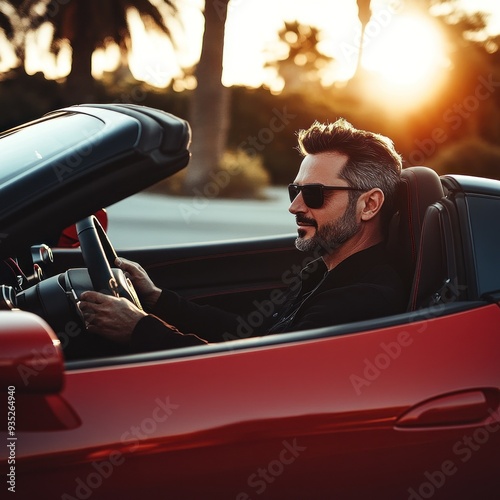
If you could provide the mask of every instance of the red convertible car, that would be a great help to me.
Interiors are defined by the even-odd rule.
[[[122,271],[113,268],[113,249],[94,213],[151,185],[185,167],[189,160],[190,129],[186,122],[164,112],[138,105],[80,105],[57,111],[0,135],[0,262],[0,373],[3,420],[0,459],[2,498],[43,499],[283,499],[496,499],[500,497],[500,194],[500,181],[457,175],[441,176],[423,166],[403,170],[399,211],[392,223],[388,245],[405,272],[412,291],[407,312],[394,316],[300,332],[249,338],[248,332],[274,310],[273,296],[293,280],[305,257],[294,248],[294,234],[196,245],[169,245],[165,234],[165,247],[127,249],[118,254],[141,263],[156,283],[200,303],[219,306],[241,314],[242,329],[223,343],[142,354],[115,352],[107,345],[96,344],[83,325],[75,305],[82,290],[112,285],[131,300],[138,300]],[[61,234],[75,223],[81,248],[61,248]]]

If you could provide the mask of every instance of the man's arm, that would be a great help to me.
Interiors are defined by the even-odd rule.
[[[82,294],[79,307],[84,317],[87,329],[119,344],[131,346],[135,352],[144,352],[148,351],[183,347],[206,344],[206,341],[194,335],[181,333],[177,328],[164,322],[152,315],[147,314],[139,309],[127,299],[114,297],[97,292],[89,291]]]
[[[131,345],[133,352],[146,352],[158,350],[179,348],[207,344],[205,340],[193,334],[184,334],[173,326],[152,315],[147,315],[138,322],[131,335]]]
[[[192,333],[201,337],[209,342],[222,342],[237,335],[237,329],[242,322],[242,318],[235,314],[226,311],[219,308],[206,305],[200,305],[184,298],[172,291],[164,289],[155,307],[150,313],[173,325],[180,331]],[[259,334],[256,330],[254,333]]]
[[[183,298],[174,292],[167,290],[162,291],[151,280],[144,269],[139,264],[120,257],[115,263],[130,278],[143,305],[148,312],[166,322],[167,325],[174,325],[177,331],[192,333],[201,337],[209,342],[221,342],[233,337],[241,322],[236,314],[230,313],[216,307],[202,306]]]

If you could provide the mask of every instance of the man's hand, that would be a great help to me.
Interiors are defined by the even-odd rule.
[[[119,298],[92,291],[82,293],[79,306],[84,318],[86,326],[88,331],[99,334],[113,341],[123,344],[128,344],[131,339],[131,335],[136,325],[141,318],[147,314],[139,309],[127,299],[123,298]]]
[[[115,265],[120,268],[131,281],[140,299],[142,305],[147,309],[151,310],[156,304],[161,294],[161,288],[156,287],[146,272],[138,263],[122,258],[117,258],[115,261]]]

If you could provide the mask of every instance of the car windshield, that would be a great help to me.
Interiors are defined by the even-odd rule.
[[[81,114],[63,112],[48,117],[24,127],[9,131],[0,136],[0,144],[2,160],[0,171],[0,184],[4,184],[15,178],[24,174],[36,167],[46,164],[49,160],[63,151],[90,140],[94,136],[101,131],[104,126],[104,122],[92,116]]]

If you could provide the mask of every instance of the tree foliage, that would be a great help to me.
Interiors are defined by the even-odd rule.
[[[284,58],[267,61],[266,66],[275,69],[276,73],[284,81],[284,90],[290,92],[295,92],[301,90],[306,86],[310,89],[312,87],[319,88],[321,79],[321,70],[327,66],[334,59],[324,54],[318,49],[318,45],[321,39],[321,33],[316,27],[302,24],[297,21],[285,22],[283,27],[278,33],[280,43],[286,47],[286,54]]]
[[[94,80],[91,73],[92,55],[96,49],[105,48],[111,43],[116,43],[121,49],[123,54],[127,54],[131,47],[131,29],[127,16],[130,9],[135,9],[147,27],[159,30],[170,37],[171,33],[166,19],[169,15],[173,17],[178,12],[175,3],[171,0],[163,0],[161,4],[157,2],[153,4],[148,0],[74,0],[67,2],[59,2],[48,0],[10,0],[10,4],[15,8],[18,18],[9,17],[13,29],[24,36],[20,46],[24,45],[27,32],[36,30],[44,23],[51,23],[53,30],[51,49],[56,56],[66,42],[72,48],[72,60],[71,71],[67,78],[67,84],[71,97],[93,98]]]
[[[433,99],[410,111],[397,108],[397,104],[381,100],[378,92],[370,90],[370,75],[365,72],[358,79],[367,79],[367,85],[359,88],[353,79],[343,88],[336,86],[325,88],[320,85],[321,68],[331,60],[317,48],[322,36],[318,28],[301,25],[298,21],[286,23],[278,35],[285,48],[283,59],[268,62],[286,82],[285,92],[274,96],[267,89],[225,88],[221,82],[223,41],[228,0],[219,0],[206,3],[204,15],[206,21],[202,55],[196,73],[198,89],[178,94],[169,90],[159,91],[138,83],[127,89],[128,81],[119,88],[98,83],[94,90],[94,101],[134,102],[164,109],[191,120],[194,134],[192,172],[188,190],[203,183],[219,169],[225,149],[257,154],[263,161],[274,183],[288,183],[301,160],[295,150],[295,130],[307,127],[315,120],[332,121],[341,116],[358,126],[391,136],[407,164],[416,163],[433,165],[441,171],[491,172],[499,150],[489,147],[500,138],[500,37],[487,37],[484,31],[487,19],[482,13],[467,14],[460,10],[458,2],[451,0],[407,0],[405,9],[415,9],[439,25],[447,43],[449,66],[441,71],[447,82]],[[28,31],[47,21],[54,23],[54,51],[60,50],[62,40],[72,40],[74,62],[71,77],[80,90],[91,88],[84,76],[90,77],[90,66],[83,62],[79,63],[78,39],[88,48],[82,51],[88,61],[93,50],[113,41],[127,51],[130,47],[130,28],[127,23],[127,8],[143,6],[142,16],[146,24],[168,32],[166,19],[176,14],[174,1],[123,1],[72,0],[64,3],[45,0],[0,2],[0,28],[15,45],[19,59],[23,56],[23,41]],[[0,100],[2,106],[1,125],[5,129],[63,105],[59,83],[46,81],[39,75],[29,77],[25,74],[16,79],[3,78]],[[370,2],[360,0],[358,13],[361,25],[365,27],[370,18]],[[90,33],[83,35],[75,18],[91,20],[81,24]],[[276,122],[276,113],[294,117],[282,122]],[[80,92],[78,102],[87,99]]]

